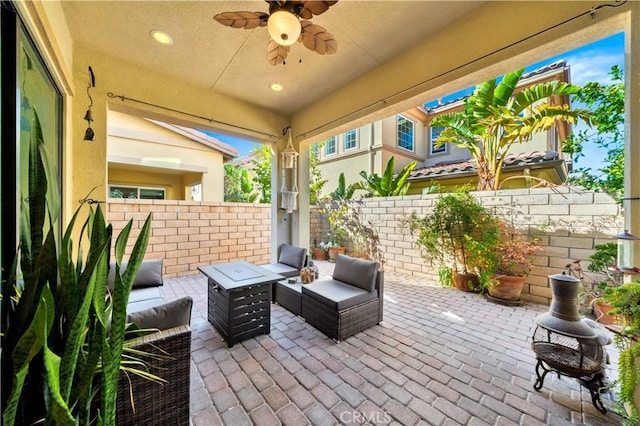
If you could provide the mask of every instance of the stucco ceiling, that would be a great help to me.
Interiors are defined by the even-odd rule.
[[[328,56],[320,55],[305,48],[299,43],[293,46],[285,65],[271,66],[266,59],[266,49],[269,38],[266,27],[248,30],[225,27],[212,19],[215,14],[227,11],[268,11],[268,5],[263,1],[63,1],[63,9],[73,40],[96,51],[164,73],[174,78],[187,81],[206,90],[211,90],[289,115],[346,85],[424,40],[434,33],[473,12],[487,2],[474,1],[371,1],[342,0],[311,21],[326,28],[338,41],[338,53]],[[161,29],[172,35],[174,43],[168,47],[153,41],[149,34],[152,29]],[[275,93],[268,86],[274,82],[282,84],[285,90]]]

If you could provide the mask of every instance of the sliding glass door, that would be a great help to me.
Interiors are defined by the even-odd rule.
[[[52,170],[56,172],[47,194],[49,198],[54,193],[60,194],[61,184],[61,159],[62,139],[61,125],[62,97],[37,48],[10,2],[2,2],[0,7],[1,75],[1,108],[2,120],[0,128],[1,143],[0,158],[0,189],[2,206],[0,214],[0,238],[2,242],[2,278],[6,274],[13,259],[19,239],[19,220],[22,208],[28,208],[29,145],[31,140],[37,135],[35,117],[39,119],[42,138]],[[59,212],[54,219],[55,230],[59,235],[60,227]]]

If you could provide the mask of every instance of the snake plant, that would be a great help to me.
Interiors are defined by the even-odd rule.
[[[67,226],[59,245],[56,241],[55,222],[60,204],[55,185],[55,173],[48,160],[39,120],[36,113],[33,118],[29,158],[29,177],[28,194],[24,194],[21,209],[20,244],[9,279],[3,283],[2,292],[3,339],[2,360],[3,382],[2,404],[4,425],[43,423],[61,425],[90,424],[115,425],[116,391],[125,339],[126,306],[133,282],[146,250],[151,226],[151,215],[146,219],[129,257],[126,269],[120,268],[133,224],[131,220],[116,238],[113,253],[115,257],[115,281],[112,291],[107,288],[108,267],[112,249],[112,226],[107,224],[102,209],[80,205]],[[89,210],[78,234],[75,229],[81,211]],[[72,240],[75,235],[79,235],[77,243]]]

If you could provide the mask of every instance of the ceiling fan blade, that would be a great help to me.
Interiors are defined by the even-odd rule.
[[[327,11],[329,7],[337,3],[337,0],[325,0],[323,1],[309,0],[304,2],[304,8],[302,14],[301,12],[301,17],[305,19],[310,19],[314,15],[319,15]],[[305,11],[309,12],[313,15],[309,16],[305,16],[305,15]]]
[[[268,17],[268,13],[260,12],[237,11],[239,12],[225,12],[215,15],[214,18],[217,22],[229,27],[236,28],[252,29],[258,27],[266,26]]]
[[[271,65],[276,65],[280,64],[284,62],[290,49],[290,46],[282,46],[270,39],[267,49],[267,59]]]
[[[337,49],[337,41],[333,35],[327,32],[325,28],[321,26],[313,24],[309,21],[301,21],[303,30],[301,36],[304,46],[311,50],[323,55],[327,53],[327,55],[336,53]]]

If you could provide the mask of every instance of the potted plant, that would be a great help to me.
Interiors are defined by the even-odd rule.
[[[521,233],[509,230],[505,222],[499,220],[500,240],[495,253],[495,264],[493,274],[487,285],[488,293],[491,297],[508,301],[518,301],[520,297],[526,278],[531,271],[532,265],[532,257],[539,248],[536,241],[525,238]]]
[[[339,210],[342,214],[341,221],[346,235],[353,245],[353,253],[349,256],[359,257],[378,262],[382,270],[384,266],[384,253],[380,247],[380,238],[375,225],[369,220],[365,219],[362,210],[363,202],[360,200],[341,200],[337,202],[339,206]]]
[[[581,260],[575,260],[571,263],[566,265],[567,271],[582,281],[582,290],[580,296],[581,304],[592,309],[597,321],[608,325],[616,323],[617,317],[607,314],[614,308],[602,297],[607,288],[616,287],[620,284],[621,273],[617,271],[616,263],[617,261],[617,244],[612,242],[608,243],[598,244],[594,247],[595,252],[586,259],[589,263],[586,274],[582,267]]]
[[[435,204],[430,214],[420,217],[415,212],[403,220],[403,227],[408,228],[409,232],[416,237],[416,242],[425,260],[438,260],[443,267],[448,263],[452,269],[452,281],[455,287],[464,291],[476,291],[480,289],[478,274],[486,272],[491,264],[491,260],[499,239],[499,231],[497,220],[490,211],[476,202],[467,189],[459,189],[452,193],[441,196]],[[446,273],[440,276],[450,276]]]
[[[338,202],[329,202],[321,209],[321,213],[326,214],[331,230],[328,235],[329,241],[326,246],[328,257],[330,262],[335,262],[338,254],[346,254],[346,247],[343,245],[346,234],[345,226],[345,219],[346,207]]]
[[[622,326],[617,328],[614,337],[614,343],[620,352],[618,362],[619,401],[625,410],[629,420],[628,424],[640,424],[640,412],[636,402],[640,384],[640,281],[636,280],[614,287],[607,287],[601,297],[613,307],[609,315],[619,315],[622,319]]]
[[[327,255],[326,251],[322,246],[323,243],[321,241],[320,245],[317,244],[317,240],[314,239],[314,245],[311,250],[312,254],[312,258],[315,260],[326,260]]]
[[[3,374],[2,423],[7,425],[22,424],[88,424],[91,418],[101,425],[115,425],[117,383],[125,349],[126,307],[133,282],[144,255],[151,230],[151,215],[147,218],[133,246],[126,269],[120,268],[132,227],[132,220],[125,226],[113,245],[112,226],[106,224],[101,208],[91,209],[74,243],[71,236],[76,234],[74,225],[87,199],[82,201],[57,244],[57,221],[60,202],[55,185],[50,185],[58,179],[44,148],[40,124],[35,113],[29,156],[29,177],[28,194],[24,194],[21,215],[20,244],[12,268],[2,286],[2,368]],[[107,288],[109,257],[113,253],[117,264],[113,290]],[[99,417],[92,411],[92,402],[97,396],[101,401]]]

